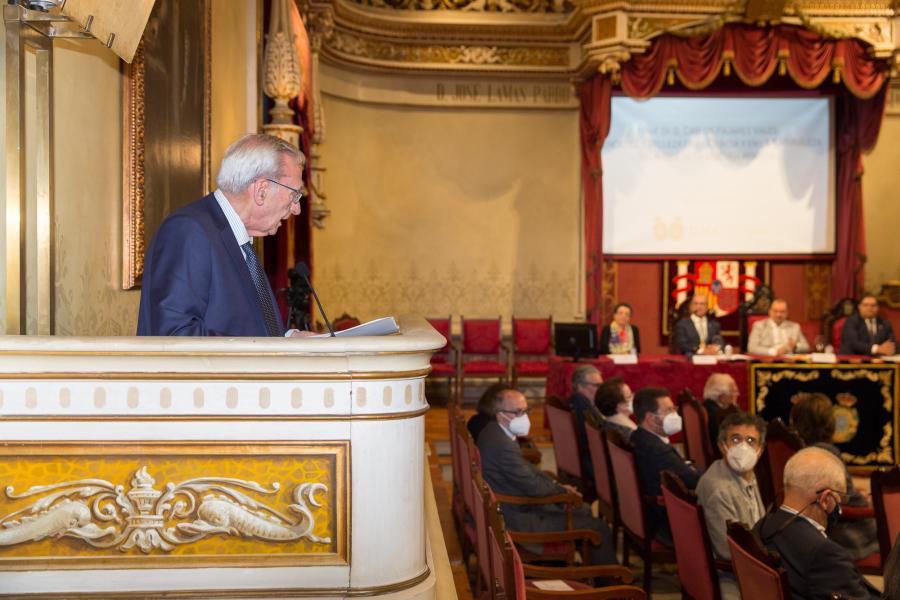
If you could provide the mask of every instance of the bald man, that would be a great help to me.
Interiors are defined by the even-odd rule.
[[[877,600],[881,596],[863,577],[847,550],[827,537],[828,526],[840,517],[840,504],[846,498],[847,486],[843,462],[831,453],[818,447],[807,447],[796,453],[786,464],[784,472],[785,497],[782,505],[775,511],[762,518],[753,528],[768,548],[781,554],[783,568],[787,571],[792,597],[802,599],[831,598],[835,592],[846,598]]]
[[[753,325],[748,342],[748,353],[753,354],[775,356],[797,353],[809,353],[809,346],[798,323],[788,320],[788,304],[784,299],[778,298],[772,301],[768,313],[768,319],[758,321]]]

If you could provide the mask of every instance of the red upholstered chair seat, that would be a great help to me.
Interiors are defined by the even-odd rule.
[[[844,325],[846,321],[846,317],[842,317],[834,322],[832,326],[831,337],[831,344],[833,347],[835,353],[839,353],[842,341],[842,334]]]
[[[519,376],[537,376],[546,377],[549,372],[549,365],[547,361],[516,361],[515,368]]]
[[[466,362],[463,366],[463,372],[468,375],[496,375],[500,376],[506,374],[506,366],[498,361],[493,361],[484,360],[480,361],[474,361]]]

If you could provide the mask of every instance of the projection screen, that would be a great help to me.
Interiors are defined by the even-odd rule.
[[[611,130],[602,148],[603,178],[603,249],[606,254],[658,256],[685,255],[795,255],[826,254],[835,252],[834,167],[831,100],[827,98],[749,98],[693,97],[660,97],[640,102],[626,97],[613,97]]]

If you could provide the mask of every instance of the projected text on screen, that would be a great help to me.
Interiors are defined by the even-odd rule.
[[[623,97],[612,98],[612,125],[602,150],[603,174],[603,252],[624,255],[802,255],[834,252],[835,212],[830,100],[825,98],[753,98],[669,97],[638,101]]]

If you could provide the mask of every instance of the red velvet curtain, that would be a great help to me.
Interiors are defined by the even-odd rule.
[[[612,87],[608,77],[595,77],[581,85],[579,93],[581,107],[580,120],[580,131],[582,154],[582,187],[583,191],[586,250],[586,311],[588,320],[599,323],[603,316],[604,308],[602,304],[602,267],[603,263],[602,246],[602,168],[600,150],[609,132],[611,118],[610,113],[610,104]]]
[[[834,83],[842,82],[847,91],[842,95],[838,114],[837,251],[834,263],[832,294],[835,299],[855,295],[861,290],[862,262],[865,253],[862,218],[861,154],[874,146],[881,124],[886,94],[885,84],[889,71],[886,62],[870,58],[863,43],[850,39],[824,39],[815,33],[796,26],[757,27],[743,24],[730,24],[709,35],[691,38],[667,34],[656,39],[647,52],[624,63],[621,69],[621,88],[629,97],[646,98],[659,94],[665,84],[674,84],[676,77],[687,90],[702,90],[721,77],[733,73],[747,86],[762,86],[776,74],[789,76],[800,88],[813,89],[826,83],[830,73]],[[590,320],[603,319],[600,303],[602,276],[602,198],[600,149],[609,129],[611,85],[608,76],[598,75],[580,87],[581,104],[582,176],[584,191],[587,264],[587,309]]]

